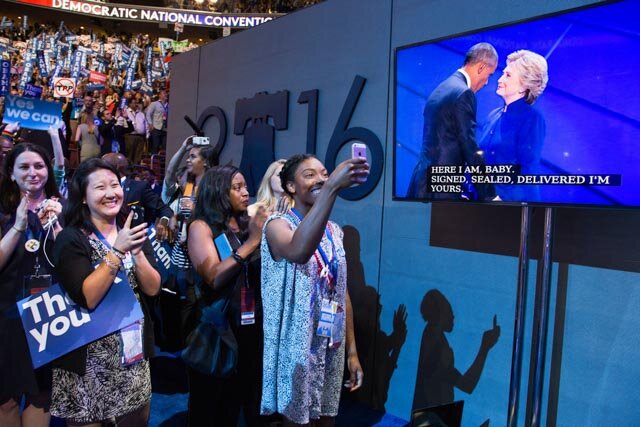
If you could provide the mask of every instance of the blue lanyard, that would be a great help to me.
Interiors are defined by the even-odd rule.
[[[26,238],[27,242],[29,240],[35,239],[35,234],[29,222],[27,222]],[[44,232],[45,231],[41,230],[38,236],[37,240],[41,242],[42,245],[44,245],[43,236]]]
[[[337,281],[338,271],[337,259],[337,255],[331,231],[328,224],[327,224],[325,228],[325,235],[329,241],[331,245],[332,253],[332,259],[330,260],[325,252],[322,248],[319,243],[317,249],[325,264],[329,269],[333,277],[333,279]],[[294,208],[290,208],[291,212],[296,216],[298,220],[303,221],[303,216]]]
[[[112,246],[111,245],[99,230],[94,226],[93,227],[93,232],[104,245],[110,250],[112,249]]]

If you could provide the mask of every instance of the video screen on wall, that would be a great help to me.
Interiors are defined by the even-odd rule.
[[[640,6],[640,0],[624,0],[458,36],[397,48],[395,59],[394,200],[448,201],[552,205],[558,204],[618,207],[640,207]]]

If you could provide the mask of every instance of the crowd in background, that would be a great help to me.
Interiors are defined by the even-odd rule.
[[[64,126],[62,132],[63,150],[73,170],[80,161],[111,152],[124,153],[135,166],[152,167],[149,155],[163,153],[166,143],[166,125],[168,114],[168,95],[170,88],[170,63],[177,50],[185,51],[197,46],[186,42],[176,42],[169,39],[154,39],[142,34],[106,34],[83,28],[71,30],[62,25],[38,24],[25,27],[13,22],[12,27],[0,29],[0,57],[11,64],[10,85],[6,95],[30,97],[60,104]],[[57,97],[54,88],[54,77],[69,77],[76,81],[75,91],[68,97]],[[153,173],[162,173],[163,161],[157,161]],[[4,97],[0,95],[0,119],[4,113]],[[74,54],[80,51],[78,65]],[[50,144],[45,143],[45,148],[51,153]],[[36,59],[39,54],[44,59],[44,63]],[[19,141],[23,135],[17,135]]]
[[[169,7],[217,12],[236,13],[286,13],[321,2],[323,0],[199,0],[166,0],[165,4]]]

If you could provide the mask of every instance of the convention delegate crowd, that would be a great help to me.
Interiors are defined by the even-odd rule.
[[[162,170],[142,167],[164,157],[172,49],[161,41],[138,35],[126,37],[74,33],[61,27],[5,28],[0,39],[3,69],[9,68],[8,83],[3,75],[0,200],[0,426],[48,426],[52,415],[65,420],[68,426],[93,425],[143,426],[148,423],[152,388],[149,361],[157,348],[181,353],[189,381],[189,426],[236,426],[242,412],[245,425],[333,425],[342,389],[356,391],[364,379],[355,343],[342,229],[329,218],[339,190],[365,182],[370,171],[366,158],[356,157],[340,163],[330,175],[321,162],[312,155],[300,154],[274,162],[265,174],[252,205],[244,177],[236,165],[218,165],[218,152],[203,138],[188,136]]]

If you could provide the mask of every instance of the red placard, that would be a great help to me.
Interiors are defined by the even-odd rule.
[[[107,76],[106,74],[94,71],[90,71],[89,80],[91,82],[99,84],[105,84],[107,80]]]

